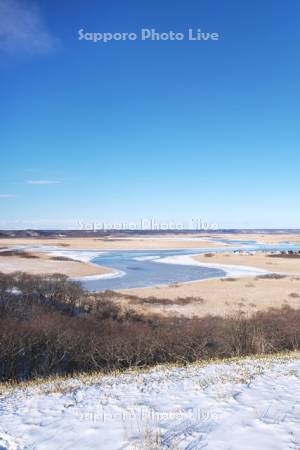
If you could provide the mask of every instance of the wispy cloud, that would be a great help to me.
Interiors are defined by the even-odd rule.
[[[71,229],[69,230],[79,229],[78,224],[78,220],[72,219],[67,220],[47,219],[29,220],[31,219],[9,220],[0,220],[0,230],[10,230],[33,229],[43,229],[66,230]]]
[[[11,199],[16,197],[15,195],[11,194],[0,194],[0,199]]]
[[[57,180],[48,180],[43,179],[39,180],[27,180],[26,182],[27,184],[36,185],[47,185],[60,184],[61,182]]]
[[[39,6],[31,0],[0,0],[0,50],[10,53],[44,53],[51,50],[55,47],[57,40],[47,29],[42,16]]]

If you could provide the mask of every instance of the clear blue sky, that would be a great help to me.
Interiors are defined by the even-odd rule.
[[[0,140],[1,162],[0,197],[0,228],[48,227],[71,227],[78,221],[128,221],[151,217],[164,221],[178,221],[201,218],[218,223],[222,227],[300,227],[300,126],[300,69],[299,54],[300,32],[300,0],[185,0],[148,1],[56,0],[0,0],[0,63],[1,77]],[[219,41],[202,42],[182,41],[144,41],[96,43],[78,40],[78,30],[101,32],[138,32],[143,27],[165,32],[172,30],[186,33],[188,28],[220,33]]]

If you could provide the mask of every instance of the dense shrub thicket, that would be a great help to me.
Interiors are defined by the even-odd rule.
[[[153,317],[145,317],[114,303],[114,294],[110,292],[93,295],[84,292],[79,284],[71,281],[63,275],[34,276],[22,273],[16,273],[9,275],[0,274],[0,380],[25,379],[53,374],[74,373],[80,371],[111,370],[137,366],[141,367],[166,362],[186,363],[205,358],[243,355],[300,349],[300,311],[287,308],[265,312],[259,312],[250,317],[239,315],[227,318],[208,316],[203,318]]]

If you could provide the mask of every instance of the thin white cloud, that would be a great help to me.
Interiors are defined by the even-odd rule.
[[[54,180],[47,180],[43,179],[41,180],[27,180],[26,184],[37,185],[47,185],[60,184],[60,181]]]
[[[28,219],[14,220],[0,220],[0,230],[10,230],[33,229],[39,229],[68,230],[72,230],[79,229],[78,224],[78,220],[70,220],[72,219],[67,220],[47,219],[32,220]]]
[[[12,194],[0,194],[0,199],[8,199],[15,198],[16,196]]]
[[[0,50],[10,53],[44,53],[53,49],[56,43],[57,39],[50,34],[44,22],[38,3],[31,0],[0,0]]]

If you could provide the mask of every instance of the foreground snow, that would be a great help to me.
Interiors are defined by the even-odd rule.
[[[0,450],[26,450],[103,449],[107,450],[122,449],[186,449],[275,450],[300,449],[300,359],[299,359],[287,357],[243,360],[204,366],[196,365],[167,368],[158,367],[144,372],[138,371],[106,376],[89,376],[34,385],[2,392],[0,399]]]

